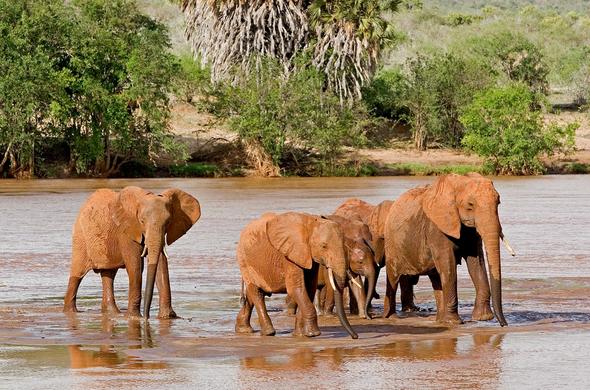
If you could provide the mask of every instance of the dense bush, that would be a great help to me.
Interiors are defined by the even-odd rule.
[[[405,102],[410,111],[409,120],[412,130],[416,147],[421,150],[427,148],[427,143],[435,141],[449,147],[460,147],[463,134],[463,126],[459,119],[462,110],[472,99],[474,92],[488,85],[494,80],[488,69],[474,62],[469,62],[451,53],[437,53],[429,57],[419,56],[409,61],[407,65],[408,71],[408,87]]]
[[[535,96],[526,85],[519,83],[501,87],[492,87],[478,94],[472,103],[461,117],[461,121],[465,126],[466,132],[462,142],[465,147],[483,157],[487,165],[498,174],[536,174],[541,173],[545,170],[540,158],[558,153],[566,153],[572,150],[574,146],[574,134],[578,124],[570,124],[562,127],[555,124],[544,124],[540,111],[531,109],[535,100]]]
[[[408,113],[408,109],[404,102],[408,89],[408,83],[406,77],[400,68],[391,68],[393,69],[382,70],[378,73],[367,87],[363,89],[363,101],[369,113],[374,116],[386,118],[393,120],[399,120],[406,117]]]
[[[332,93],[323,89],[324,81],[322,74],[313,67],[302,67],[285,77],[279,64],[269,61],[260,66],[257,72],[252,72],[240,77],[241,83],[234,85],[226,85],[222,92],[218,94],[216,112],[229,118],[229,127],[238,133],[254,166],[262,175],[279,175],[285,155],[287,144],[299,148],[306,149],[317,157],[317,162],[323,174],[330,174],[330,170],[334,168],[341,148],[346,145],[353,145],[363,141],[355,111],[350,108],[341,106],[338,97]]]
[[[168,133],[168,102],[172,77],[178,68],[176,60],[169,52],[169,43],[165,26],[141,14],[132,0],[80,0],[69,2],[54,0],[43,2],[27,0],[8,1],[0,0],[0,30],[3,37],[0,46],[0,146],[3,156],[0,167],[9,162],[12,175],[34,174],[35,151],[48,137],[64,140],[69,148],[70,168],[79,173],[103,176],[115,174],[129,160],[152,161],[163,152],[181,158],[185,155]]]

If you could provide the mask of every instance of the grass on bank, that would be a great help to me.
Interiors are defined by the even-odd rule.
[[[395,163],[393,164],[386,164],[382,170],[381,168],[382,174],[396,176],[424,176],[441,175],[453,173],[462,175],[471,172],[476,172],[486,176],[493,173],[483,166],[477,165],[432,165],[420,163]]]

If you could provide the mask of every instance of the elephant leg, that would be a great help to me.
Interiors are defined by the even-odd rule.
[[[437,311],[437,322],[439,317],[439,311],[441,314],[444,310],[443,295],[442,290],[442,286],[439,274],[437,270],[433,268],[428,274],[434,293]]]
[[[413,286],[416,285],[419,279],[419,275],[405,275],[400,278],[400,290],[402,309],[403,312],[416,312],[420,311],[420,308],[414,304],[414,291]]]
[[[452,248],[449,248],[449,252],[444,256],[438,257],[438,265],[435,260],[436,269],[440,278],[440,282],[442,290],[442,307],[437,309],[437,321],[442,323],[453,324],[459,324],[463,323],[458,314],[457,278],[457,269],[456,260]]]
[[[252,311],[253,309],[253,305],[251,300],[249,296],[247,288],[246,289],[246,293],[243,302],[242,307],[240,310],[236,319],[235,330],[236,333],[253,333],[254,331],[250,324]]]
[[[490,288],[484,260],[482,256],[469,256],[466,260],[468,270],[476,291],[476,296],[474,304],[474,308],[472,314],[472,320],[479,321],[484,321],[493,319],[494,315],[490,307]]]
[[[169,277],[168,260],[164,254],[160,254],[159,265],[156,274],[156,284],[159,296],[159,310],[158,319],[164,319],[179,318],[172,308],[171,301],[171,294]]]
[[[386,294],[384,300],[384,307],[383,318],[388,318],[396,312],[396,298],[397,286],[399,282],[400,275],[394,274],[393,270],[390,270],[388,266],[387,272],[386,285]]]
[[[127,317],[141,317],[140,307],[141,303],[142,274],[141,271],[141,261],[139,261],[134,264],[126,264],[129,282],[129,291],[128,302]]]
[[[264,295],[263,291],[256,286],[249,283],[246,287],[247,300],[253,303],[256,309],[261,330],[261,335],[268,336],[274,336],[276,333],[271,320],[268,314],[267,309],[265,303]],[[249,324],[249,317],[248,322]]]
[[[68,285],[64,299],[64,312],[78,312],[76,305],[77,292],[80,284],[85,275],[87,274],[90,269],[89,267],[90,261],[87,260],[85,241],[79,237],[77,232],[74,232],[74,235],[72,245],[72,261]]]
[[[120,311],[116,304],[114,294],[114,279],[117,273],[117,269],[113,269],[109,270],[101,270],[102,290],[102,302],[101,309],[103,313],[108,313],[119,314]]]
[[[63,312],[78,312],[76,305],[76,301],[77,291],[81,282],[83,277],[74,276],[70,276],[66,293],[64,299],[64,307]]]
[[[297,311],[297,304],[293,298],[289,295],[288,294],[285,300],[285,303],[287,307],[287,311],[288,315],[295,315]]]
[[[380,299],[380,296],[375,289],[374,293],[370,296],[368,296],[368,288],[369,288],[368,284],[368,280],[366,277],[364,280],[363,288],[364,286],[364,291],[366,296],[369,301],[368,307],[369,309],[373,308],[371,303],[372,299]],[[378,280],[381,268],[381,267],[377,266],[375,272],[376,273],[375,278],[376,282]]]
[[[298,267],[294,265],[289,264],[290,270],[287,270],[286,277],[286,285],[288,294],[292,296],[297,303],[298,309],[296,317],[295,328],[293,334],[296,336],[304,336],[311,337],[321,335],[317,321],[317,314],[314,306],[311,300],[312,295],[311,292],[316,281],[311,282],[307,280],[304,271]],[[310,278],[309,272],[313,272],[313,269],[308,271],[307,277]],[[297,269],[291,268],[297,267]]]

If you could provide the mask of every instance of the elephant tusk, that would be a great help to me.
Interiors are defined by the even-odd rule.
[[[165,245],[163,247],[163,252],[167,259],[169,258],[169,256],[167,252],[166,247],[168,246],[167,239],[167,234],[165,234],[164,241]]]
[[[514,250],[511,246],[509,242],[506,238],[502,236],[502,241],[508,251],[512,256],[516,256],[516,252]]]
[[[334,279],[333,273],[331,268],[328,268],[328,274],[330,283],[334,291],[337,291]]]
[[[144,238],[143,243],[143,249],[142,253],[140,257],[142,258],[146,256],[147,252],[147,235],[142,238]]]
[[[362,285],[356,279],[348,269],[347,274],[350,279],[355,285],[361,289],[363,289]]]

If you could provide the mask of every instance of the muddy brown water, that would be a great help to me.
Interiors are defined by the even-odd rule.
[[[283,296],[273,296],[266,301],[278,332],[277,337],[235,336],[232,323],[239,308],[239,271],[233,255],[241,227],[264,212],[293,210],[329,214],[346,198],[359,197],[373,203],[394,198],[411,187],[431,182],[432,178],[199,179],[0,181],[0,388],[50,389],[55,388],[235,388],[260,389],[287,386],[294,388],[511,388],[589,388],[590,380],[590,176],[547,176],[530,178],[494,179],[501,196],[500,214],[504,230],[519,255],[513,259],[503,252],[504,310],[510,326],[501,329],[496,322],[469,322],[474,293],[465,265],[459,267],[459,310],[466,323],[453,329],[435,325],[432,312],[387,319],[366,320],[350,317],[360,339],[350,340],[333,316],[320,317],[321,337],[310,339],[291,337],[294,320],[283,312]],[[71,229],[80,205],[94,189],[106,187],[117,189],[134,184],[156,191],[179,186],[199,198],[203,211],[201,220],[181,239],[169,249],[173,305],[181,320],[128,321],[123,315],[110,319],[100,314],[100,277],[90,272],[80,286],[78,305],[82,312],[70,317],[60,312],[68,275]],[[416,303],[427,309],[434,309],[434,300],[428,280],[421,280],[416,290]],[[118,305],[126,309],[127,281],[125,270],[119,271],[115,284]],[[376,300],[375,312],[381,312],[382,300]],[[377,290],[385,291],[382,277]],[[254,315],[253,326],[259,328]]]

